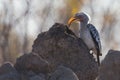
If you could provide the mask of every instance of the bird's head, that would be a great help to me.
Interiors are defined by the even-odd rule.
[[[82,12],[80,13],[76,13],[73,17],[69,19],[68,23],[69,27],[73,21],[78,21],[82,23],[87,24],[89,21],[89,17],[86,13]]]

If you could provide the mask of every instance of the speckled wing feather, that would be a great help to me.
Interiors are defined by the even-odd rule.
[[[88,24],[87,26],[89,30],[91,35],[96,47],[97,53],[96,57],[97,55],[97,60],[99,67],[100,65],[100,61],[99,56],[103,55],[101,53],[101,43],[99,34],[97,30],[92,24]]]
[[[94,26],[95,25],[89,24],[87,26],[94,41],[96,45],[96,46],[100,51],[101,54],[101,43],[99,34],[97,30]]]

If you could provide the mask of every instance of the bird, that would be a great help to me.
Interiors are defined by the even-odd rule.
[[[73,21],[76,21],[80,23],[80,24],[79,28],[80,26],[78,34],[81,36],[78,38],[81,38],[87,46],[90,52],[92,51],[92,53],[96,55],[98,65],[100,66],[100,60],[99,56],[102,56],[101,49],[101,43],[99,34],[97,30],[93,24],[89,23],[90,18],[89,18],[88,14],[87,14],[83,12],[79,12],[81,13],[77,13],[72,17],[68,20],[68,26],[69,28]]]

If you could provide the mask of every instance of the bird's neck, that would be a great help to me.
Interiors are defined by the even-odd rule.
[[[86,30],[87,28],[87,23],[85,23],[81,22],[80,24],[81,30]]]

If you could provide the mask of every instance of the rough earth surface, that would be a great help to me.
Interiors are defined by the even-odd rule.
[[[110,50],[103,61],[102,62],[100,67],[100,71],[98,80],[120,80],[120,51]]]
[[[93,55],[89,53],[89,51],[87,47],[82,40],[78,38],[68,29],[66,25],[62,24],[56,23],[47,31],[39,34],[37,38],[35,40],[32,47],[33,47],[31,53],[22,55],[23,56],[18,57],[15,64],[7,63],[4,64],[0,66],[0,80],[95,80],[97,76],[98,80],[120,80],[120,52],[118,51],[110,50],[103,61],[102,62],[100,67],[98,67],[98,65],[94,58],[93,59]],[[98,70],[99,68],[99,72]]]

